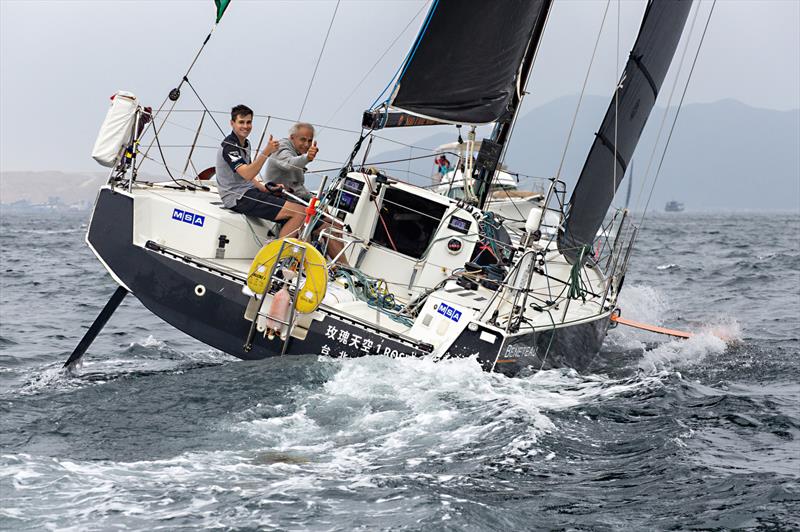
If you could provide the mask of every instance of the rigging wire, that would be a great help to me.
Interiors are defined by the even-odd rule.
[[[215,146],[199,145],[194,144],[196,148],[219,149],[220,146],[227,144],[233,146],[237,146],[239,145],[230,142],[226,142],[223,137],[221,140],[219,137],[200,132],[197,136],[212,139],[220,143],[221,144]],[[187,130],[192,130],[194,129],[176,122],[165,119],[165,121],[162,126],[168,123],[173,126]],[[161,147],[168,147],[172,148],[177,147],[189,147],[189,145],[164,145]],[[321,171],[307,171],[307,173],[316,174],[326,171],[331,171],[329,170],[323,170]],[[143,157],[149,160],[154,161],[148,155],[146,151],[143,155]],[[337,161],[325,161],[336,165]],[[185,176],[185,172],[180,172]],[[273,117],[266,116],[268,119]],[[300,168],[302,167],[294,166],[296,168]],[[326,160],[318,159],[322,161]],[[336,168],[337,171],[340,168]]]
[[[597,52],[610,5],[611,0],[607,0],[605,9],[599,30],[597,36],[593,52],[587,70],[577,105],[573,117],[567,137],[559,166],[554,179],[560,179],[561,174],[577,120],[578,115],[585,93],[589,77]]]
[[[342,163],[338,161],[321,159],[315,159],[322,162],[328,162],[339,166],[326,168],[315,170],[306,170],[306,174],[320,175],[341,170]],[[410,159],[404,158],[386,161],[367,161],[366,166],[380,166],[385,169],[403,172],[406,170],[386,168],[384,165],[400,162],[406,162]],[[194,129],[174,121],[165,119],[169,125],[190,131],[194,131]],[[201,132],[197,135],[220,142],[220,145],[225,143],[224,139],[220,139],[219,137]],[[195,145],[196,148],[209,149],[218,149],[220,146],[210,145]],[[172,148],[189,147],[189,145],[168,145],[162,144],[161,148]],[[428,154],[411,158],[411,160],[418,160],[430,158],[434,154]],[[161,164],[156,160],[149,156],[146,152],[143,157],[148,160],[156,163]],[[430,176],[417,173],[418,172],[409,172],[423,178],[430,178]],[[277,120],[287,120],[281,118],[265,115],[268,119],[273,118]],[[186,177],[186,172],[173,169],[176,172],[180,172],[182,176]],[[422,149],[436,153],[432,150],[425,148],[421,148],[414,146],[415,149]],[[412,145],[401,143],[397,143],[408,147],[412,147]],[[536,176],[529,176],[520,174],[527,178],[536,178]],[[376,135],[377,138],[383,138]],[[390,141],[392,139],[384,139]],[[399,179],[393,178],[394,179],[400,181]]]
[[[435,149],[406,143],[372,133],[371,135],[377,139],[401,146],[406,147],[412,147],[417,150],[436,153]],[[361,131],[327,125],[321,125],[313,122],[309,122],[319,130],[324,129],[328,129],[345,133],[361,134]],[[294,123],[296,120],[272,115],[254,114],[254,118],[261,118],[283,122]],[[203,109],[175,109],[174,114],[189,113],[201,113]],[[195,128],[184,125],[177,122],[167,120],[171,125],[194,132]],[[199,136],[221,142],[224,138],[200,132]],[[229,111],[211,110],[205,109],[205,111],[210,113],[229,115]]]
[[[336,116],[350,99],[357,91],[368,77],[405,33],[412,24],[419,16],[420,14],[431,2],[424,2],[422,6],[413,16],[406,25],[394,39],[381,55],[359,81],[358,81],[353,89],[337,108],[326,122],[329,124]],[[330,128],[327,124],[319,127],[319,134],[325,129]]]
[[[184,80],[190,88],[197,98],[199,102],[200,102],[204,109],[209,115],[214,123],[217,127],[221,135],[226,136],[222,128],[214,117],[209,111],[208,108],[203,101],[198,93],[193,86],[189,80],[187,76],[184,76]]]
[[[337,0],[337,2],[326,34],[310,81],[298,116],[297,121],[300,121],[304,110],[312,87],[315,79],[316,74],[328,40],[341,0]]]
[[[395,87],[404,74],[414,56],[417,49],[426,31],[440,0],[433,0],[433,4],[430,9],[414,45],[398,68],[398,69],[394,76],[390,79],[388,84],[369,107],[369,109],[373,109],[375,105],[383,96],[392,84],[394,81]],[[388,103],[388,99],[383,103]]]
[[[169,176],[174,183],[182,190],[187,188],[192,191],[194,191],[198,188],[202,188],[204,190],[210,190],[210,188],[205,185],[200,184],[198,185],[194,184],[183,178],[179,179],[187,184],[181,185],[177,179],[173,176],[168,166],[167,167],[166,159],[159,140],[157,131],[154,128],[154,135],[157,146],[166,170]],[[146,153],[143,157],[147,157]]]
[[[614,146],[613,155],[614,159],[611,188],[612,193],[611,202],[613,200],[617,186],[617,167],[620,165],[616,162],[618,159],[618,127],[619,105],[619,94],[625,78],[625,73],[620,74],[619,64],[620,46],[621,7],[620,0],[617,0],[617,16],[615,66],[615,76],[619,76],[619,80],[615,89],[614,98]]]
[[[655,177],[642,216],[642,220],[639,227],[643,226],[645,215],[649,206],[650,201],[664,161],[667,149],[671,140],[677,120],[679,116],[691,78],[699,56],[716,3],[716,0],[713,0],[698,46],[695,56],[680,99],[676,113],[674,118],[657,168]]]
[[[699,13],[702,0],[697,5],[683,50],[676,74],[670,92],[654,143],[644,174],[644,179],[642,181],[635,205],[638,208],[641,204],[642,196],[644,192],[653,162],[655,158],[658,147],[669,112],[670,106],[677,87],[680,75],[684,65],[690,42],[690,38],[694,33],[695,24],[698,18]]]
[[[525,82],[525,86],[520,88],[517,83],[517,88],[519,103],[517,107],[517,111],[514,115],[512,121],[508,134],[506,138],[508,139],[502,153],[502,158],[499,162],[504,164],[506,154],[508,153],[514,130],[519,118],[523,99],[527,92],[526,90],[532,76],[530,75],[536,63],[541,46],[536,43],[536,46],[529,70],[529,75]],[[552,8],[548,9],[542,31],[542,35],[543,35],[552,12]],[[522,67],[520,63],[520,72]],[[534,43],[529,42],[529,45]]]
[[[163,108],[169,98],[172,102],[165,118],[165,121],[173,111],[180,93],[179,90],[184,80],[187,79],[189,74],[198,60],[206,45],[209,41],[219,22],[215,22],[202,44],[201,46],[177,87],[171,91],[164,99],[154,114],[152,114],[152,119],[146,126],[140,137],[143,136],[152,123],[153,128],[159,132],[163,127],[164,123],[162,120],[162,125],[156,129],[155,122],[155,118],[163,109]],[[145,156],[152,147],[153,144],[152,140],[145,151]],[[173,100],[171,97],[176,90],[178,96]],[[138,170],[141,166],[141,162],[135,170]]]

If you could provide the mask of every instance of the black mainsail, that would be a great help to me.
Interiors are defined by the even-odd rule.
[[[528,70],[521,67],[528,51],[536,48],[551,0],[506,0],[494,2],[482,0],[435,0],[403,66],[387,104],[391,109],[440,122],[472,125],[492,123],[506,118],[514,112],[510,105],[518,91],[522,90]],[[406,125],[395,120],[379,126]]]
[[[651,0],[646,9],[639,33],[611,103],[591,148],[569,203],[569,209],[563,230],[559,235],[558,244],[560,250],[573,264],[584,246],[592,244],[623,177],[646,122],[653,107],[677,47],[692,4],[692,0]]]

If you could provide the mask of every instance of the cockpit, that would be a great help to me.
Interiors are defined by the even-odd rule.
[[[387,179],[383,176],[352,172],[345,178],[332,203],[335,208],[334,214],[349,226],[355,239],[347,248],[347,258],[350,264],[375,277],[384,278],[387,282],[406,286],[410,295],[433,286],[469,261],[474,246],[478,239],[478,224],[468,208],[436,193]]]

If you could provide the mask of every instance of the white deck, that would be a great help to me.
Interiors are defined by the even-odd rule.
[[[223,208],[216,191],[183,191],[158,185],[148,186],[137,185],[134,189],[134,243],[143,247],[150,240],[177,253],[194,256],[201,262],[213,266],[245,281],[255,253],[272,238],[269,231],[275,229],[275,224],[245,216]],[[480,319],[485,322],[497,311],[497,326],[504,330],[513,307],[512,295],[505,289],[498,294],[481,286],[474,290],[463,290],[452,280],[428,299],[412,328],[392,319],[385,313],[356,298],[339,283],[332,281],[322,307],[357,321],[437,346],[464,328],[469,321]],[[359,269],[370,277],[384,279],[398,302],[407,303],[417,295],[446,279],[469,260],[471,245],[464,255],[449,253],[444,244],[448,238],[461,238],[469,244],[471,236],[452,232],[441,226],[437,235],[442,241],[440,247],[431,246],[426,255],[419,259],[412,258],[375,244],[354,244],[349,255],[351,265],[359,257]],[[587,297],[586,301],[565,299],[571,267],[557,250],[548,250],[543,267],[548,276],[534,273],[525,307],[524,317],[528,327],[541,330],[593,319],[605,312],[601,305],[601,297]],[[604,280],[597,271],[584,267],[583,274],[593,292],[603,296]],[[443,320],[436,310],[441,305],[452,307],[469,317],[456,326],[449,320]],[[368,243],[370,224],[354,224],[362,234],[353,237]],[[227,241],[223,258],[216,258],[220,239],[223,234]],[[448,206],[448,211],[466,217],[457,207]],[[556,301],[557,305],[546,307],[546,300]],[[548,309],[544,311],[533,310],[534,304]],[[447,205],[448,200],[427,192]]]

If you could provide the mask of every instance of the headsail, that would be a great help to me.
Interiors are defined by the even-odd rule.
[[[564,228],[558,239],[559,249],[571,262],[575,261],[583,246],[592,244],[621,181],[654,104],[675,52],[691,7],[691,0],[651,0],[646,9],[640,31],[618,85],[616,97],[611,103],[589,153],[569,203],[569,209]]]
[[[462,124],[484,124],[497,121],[509,113],[509,102],[524,80],[520,80],[520,68],[538,22],[546,16],[550,0],[505,0],[501,2],[487,2],[483,0],[435,0],[422,28],[405,62],[388,102],[391,109],[438,121]]]

